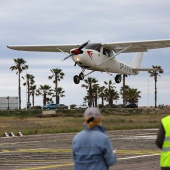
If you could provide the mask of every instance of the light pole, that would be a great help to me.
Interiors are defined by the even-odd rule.
[[[8,111],[9,109],[9,96],[7,96],[8,104]]]

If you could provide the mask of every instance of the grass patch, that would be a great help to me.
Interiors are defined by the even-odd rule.
[[[41,111],[32,111],[27,112],[23,111],[11,112],[10,113],[6,112],[0,112],[0,137],[6,132],[8,133],[13,132],[16,134],[20,132],[25,135],[39,134],[50,133],[73,132],[77,132],[83,129],[83,110],[75,111],[77,110],[66,110],[62,111],[58,109],[56,115],[46,116],[42,116]],[[169,114],[164,112],[166,111],[160,113],[157,111],[152,110],[151,112],[141,110],[137,109],[135,111],[130,109],[126,110],[112,110],[106,109],[108,110],[101,110],[102,114],[102,118],[101,125],[105,126],[107,130],[115,130],[132,129],[159,128],[161,118]]]

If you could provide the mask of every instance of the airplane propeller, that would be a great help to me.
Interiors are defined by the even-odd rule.
[[[75,49],[71,51],[71,54],[63,59],[64,60],[65,60],[74,55],[82,54],[83,53],[82,49],[91,41],[86,41],[88,42],[83,43],[80,47]]]

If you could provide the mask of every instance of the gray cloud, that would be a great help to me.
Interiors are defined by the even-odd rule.
[[[75,102],[82,102],[82,96],[76,95],[86,91],[82,89],[80,85],[76,86],[72,81],[72,77],[80,72],[81,69],[73,66],[74,64],[70,59],[63,63],[61,60],[66,55],[55,53],[38,53],[13,51],[6,48],[7,45],[14,44],[43,44],[82,43],[88,40],[92,42],[128,41],[135,40],[170,39],[170,20],[169,22],[170,13],[169,9],[170,1],[166,0],[146,0],[141,1],[137,0],[118,0],[120,1],[113,0],[109,1],[101,0],[89,0],[85,1],[75,0],[69,1],[71,0],[21,0],[7,0],[3,1],[0,1],[0,54],[0,73],[4,78],[0,80],[0,90],[3,92],[2,95],[17,95],[17,77],[15,73],[10,71],[9,67],[13,65],[13,59],[22,57],[27,61],[30,67],[30,72],[35,74],[38,83],[46,81],[51,69],[56,66],[62,68],[66,75],[65,80],[61,81],[63,88],[67,89],[67,97],[62,99],[62,101],[69,104],[70,98],[75,96]],[[165,72],[161,77],[159,91],[160,103],[167,102],[165,94],[170,93],[168,86],[162,85],[170,83],[168,80],[170,72],[169,63],[170,48],[165,49],[153,50],[145,54],[142,64],[143,67],[150,67],[153,65],[160,65],[164,68]],[[147,73],[142,73],[137,76],[130,76],[126,82],[137,87],[142,90],[143,99],[140,100],[141,105],[147,104],[146,98],[147,88],[143,86],[147,86]],[[95,73],[91,75],[97,78],[101,82],[104,80],[114,79],[113,78],[103,73]],[[8,81],[4,82],[6,76],[16,80],[11,83]],[[125,56],[118,59],[131,60],[132,59]],[[25,89],[23,88],[22,94],[25,101]],[[116,86],[118,91],[121,86],[120,84]],[[35,101],[42,104],[42,102],[38,99]],[[138,83],[141,79],[143,80],[141,85]],[[7,89],[11,89],[9,94]],[[152,105],[154,101],[152,97]],[[69,92],[69,87],[72,89]],[[129,55],[134,56],[134,54]]]

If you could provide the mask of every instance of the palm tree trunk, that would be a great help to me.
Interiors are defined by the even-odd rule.
[[[43,105],[46,105],[46,94],[44,92],[43,99]]]
[[[56,100],[56,104],[59,104],[59,99],[57,89],[58,87],[57,74],[55,74],[55,90]]]
[[[92,107],[93,101],[92,88],[90,84],[89,91],[89,95],[90,99],[89,102],[89,107]]]
[[[112,98],[109,96],[109,108],[112,108],[113,102]]]
[[[95,107],[97,107],[97,92],[95,95]]]
[[[157,74],[154,76],[155,80],[155,108],[157,108]]]
[[[32,95],[32,105],[34,108],[34,92]]]
[[[123,74],[123,105],[124,107],[126,103],[125,98],[125,74]]]
[[[103,96],[101,97],[102,101],[102,109],[104,106],[104,97]]]
[[[27,109],[29,109],[30,105],[30,88],[29,77],[27,80],[27,100],[28,98],[27,105]]]
[[[20,71],[18,74],[18,96],[19,102],[18,100],[19,104],[19,109],[21,109],[21,93],[20,80]]]

